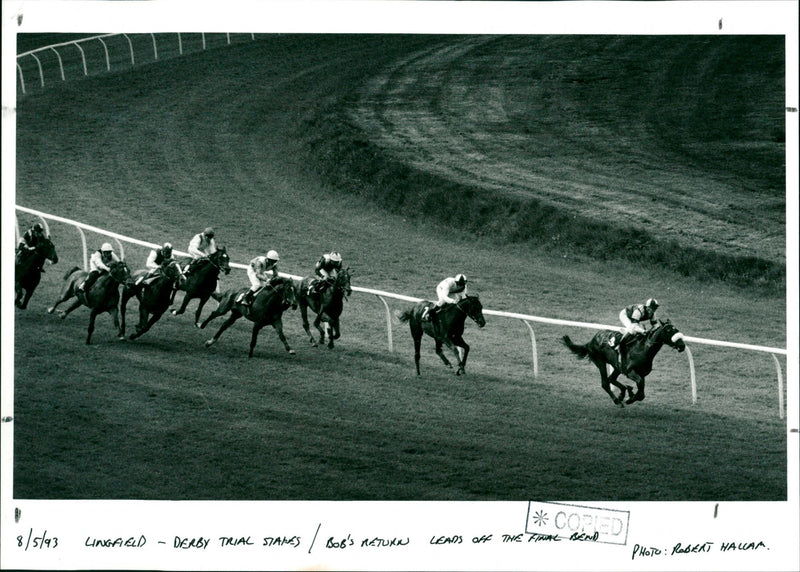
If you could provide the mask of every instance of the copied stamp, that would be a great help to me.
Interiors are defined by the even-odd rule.
[[[525,533],[567,540],[590,541],[601,543],[626,545],[630,513],[625,511],[551,502],[529,501]]]

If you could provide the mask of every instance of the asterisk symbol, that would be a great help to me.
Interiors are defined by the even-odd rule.
[[[548,517],[546,513],[540,510],[534,514],[533,518],[533,522],[539,526],[543,526],[547,523]]]

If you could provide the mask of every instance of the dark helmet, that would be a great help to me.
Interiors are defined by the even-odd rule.
[[[44,229],[41,223],[38,222],[34,224],[32,228],[34,232],[41,233],[45,230]]]

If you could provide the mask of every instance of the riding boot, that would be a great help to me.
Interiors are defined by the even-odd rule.
[[[242,304],[246,306],[251,306],[254,299],[254,294],[256,293],[252,290],[248,290],[242,300]]]

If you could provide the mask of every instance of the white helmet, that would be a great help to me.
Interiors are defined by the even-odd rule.
[[[458,282],[460,284],[466,284],[467,280],[466,276],[463,274],[458,274],[455,278],[456,282]]]
[[[276,262],[280,260],[278,254],[275,250],[271,250],[267,253],[266,258],[268,259]]]
[[[657,300],[653,298],[647,299],[646,306],[654,310],[656,310],[659,306],[659,304]]]
[[[113,248],[110,243],[103,243],[100,249],[103,252],[112,252],[113,250]]]
[[[341,262],[342,260],[342,256],[337,252],[331,252],[329,256],[332,261],[337,262]]]

